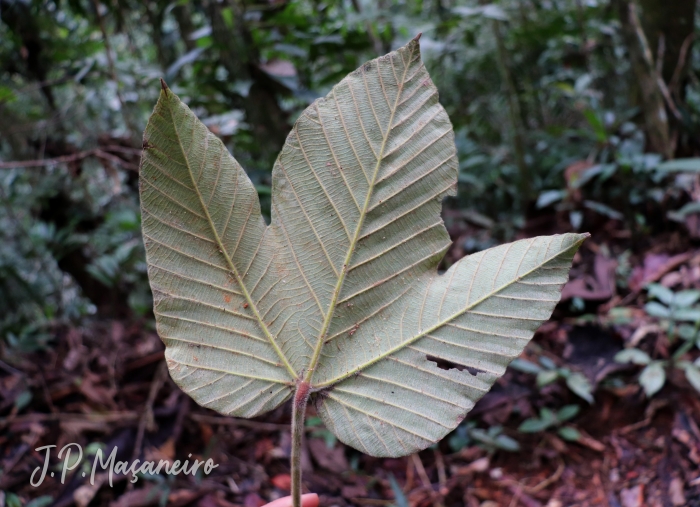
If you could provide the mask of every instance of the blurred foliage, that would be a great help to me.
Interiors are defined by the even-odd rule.
[[[539,416],[527,419],[518,427],[520,432],[527,433],[536,433],[545,431],[551,428],[557,428],[557,434],[565,440],[574,441],[580,440],[581,436],[577,429],[572,426],[562,426],[563,423],[575,417],[579,411],[579,406],[575,405],[567,405],[556,411],[546,408],[541,408]]]
[[[624,0],[504,0],[488,3],[471,0],[145,0],[0,0],[0,161],[26,161],[65,157],[69,160],[0,169],[0,333],[11,347],[29,351],[46,345],[48,325],[94,314],[118,316],[127,312],[148,316],[151,305],[140,240],[137,166],[143,128],[160,91],[159,76],[217,133],[245,168],[259,191],[264,209],[269,209],[270,168],[299,112],[363,62],[400,45],[420,32],[424,58],[455,128],[460,164],[459,195],[447,205],[489,232],[486,239],[470,238],[464,248],[467,252],[512,238],[537,214],[564,215],[566,228],[582,230],[596,226],[596,217],[617,220],[636,234],[647,234],[700,210],[688,197],[687,180],[664,168],[663,158],[650,150],[640,99],[618,8]],[[676,156],[698,157],[700,135],[700,51],[691,47],[680,68],[685,69],[672,90],[681,119],[673,119]],[[653,210],[671,201],[674,215],[656,217]],[[586,385],[575,390],[581,397],[588,398]],[[569,384],[572,376],[558,372]]]
[[[700,338],[698,334],[700,327],[700,305],[697,304],[700,299],[700,290],[683,290],[675,292],[660,284],[653,283],[646,286],[651,301],[647,302],[644,309],[648,316],[658,319],[671,345],[675,345],[680,337],[682,343],[674,352],[669,360],[655,360],[645,351],[635,347],[626,348],[616,354],[615,360],[620,363],[630,363],[644,366],[638,379],[647,396],[651,397],[664,387],[666,380],[666,369],[671,366],[683,370],[690,385],[700,392],[700,357],[693,362],[682,359],[686,353],[696,347],[700,349]]]
[[[492,454],[499,450],[511,452],[515,452],[520,450],[520,446],[517,441],[503,433],[503,428],[498,425],[491,426],[487,429],[481,429],[476,427],[476,422],[472,421],[465,421],[458,426],[449,438],[449,446],[455,453],[471,445],[476,445],[481,448]]]
[[[560,368],[549,358],[542,355],[539,359],[539,364],[535,364],[524,359],[516,358],[511,365],[514,369],[526,373],[532,373],[536,375],[536,384],[538,388],[542,388],[563,378],[570,391],[591,404],[594,402],[591,383],[583,374],[577,372],[573,372],[568,368],[564,367]]]

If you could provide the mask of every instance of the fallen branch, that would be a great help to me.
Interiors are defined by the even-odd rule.
[[[684,41],[681,47],[677,64],[669,84],[669,88],[677,97],[680,82],[686,63],[688,53],[691,45],[694,39],[694,33],[690,33]]]
[[[75,162],[90,157],[94,157],[108,161],[122,166],[128,169],[138,171],[138,166],[137,166],[99,148],[94,149],[48,159],[41,159],[22,161],[18,161],[0,162],[0,169],[24,168],[33,167],[42,167]]]
[[[147,401],[139,421],[136,438],[131,458],[132,462],[138,458],[140,454],[146,429],[153,432],[157,429],[154,421],[153,406],[157,395],[166,380],[167,374],[167,370],[165,362],[161,362],[158,366],[155,374],[152,380]],[[133,490],[133,484],[131,481],[127,486],[127,491]]]
[[[212,416],[197,414],[189,414],[189,418],[195,421],[213,425],[233,426],[237,426],[260,430],[263,431],[273,431],[288,430],[291,426],[288,424],[280,424],[257,421],[252,421],[230,417]]]
[[[107,423],[128,421],[132,419],[136,419],[138,416],[137,412],[125,411],[120,412],[96,413],[89,414],[71,413],[32,413],[19,416],[0,418],[0,428],[12,424],[55,421],[66,422],[88,422]]]
[[[680,120],[682,117],[673,100],[666,84],[654,64],[652,55],[648,41],[642,27],[637,12],[635,3],[629,3],[629,16],[630,22],[635,30],[642,50],[642,55],[650,73],[654,75],[656,79],[658,88],[669,109],[676,118]]]

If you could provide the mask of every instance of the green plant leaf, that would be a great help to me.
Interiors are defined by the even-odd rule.
[[[580,373],[573,373],[566,379],[566,383],[570,390],[591,404],[595,401],[592,395],[592,387],[590,382],[586,376]]]
[[[661,163],[656,166],[656,170],[662,172],[700,172],[700,158],[687,158],[683,159],[677,159]]]
[[[685,340],[695,340],[698,336],[698,330],[693,325],[685,324],[680,324],[677,329],[678,335]]]
[[[675,320],[690,322],[696,322],[700,321],[700,308],[681,308],[673,311],[672,316]]]
[[[489,450],[493,451],[497,449],[500,449],[512,452],[518,451],[520,448],[519,443],[506,435],[501,434],[502,427],[498,426],[493,426],[489,428],[488,432],[482,429],[476,428],[472,429],[469,433],[472,439],[481,444]]]
[[[684,222],[688,215],[700,213],[700,202],[689,202],[679,209],[675,211],[671,211],[667,212],[667,216],[672,220],[680,222]]]
[[[559,423],[565,422],[573,418],[579,413],[580,409],[579,405],[566,405],[559,410],[556,415],[557,419]]]
[[[565,198],[569,193],[565,190],[548,190],[540,193],[537,200],[536,205],[537,209],[541,209],[546,207]]]
[[[534,433],[543,431],[554,425],[554,422],[548,420],[544,420],[537,418],[531,418],[526,420],[518,427],[518,431],[525,433]]]
[[[536,381],[538,387],[543,387],[555,381],[559,378],[560,374],[558,370],[542,370],[537,374]]]
[[[515,369],[524,373],[537,374],[543,369],[538,365],[524,359],[517,358],[511,363],[510,367]]]
[[[558,422],[558,418],[556,413],[550,409],[545,407],[540,410],[540,418],[541,420],[552,424],[556,424]]]
[[[685,290],[679,292],[675,294],[674,303],[676,307],[682,308],[686,308],[690,307],[696,303],[700,298],[700,290]]]
[[[603,122],[595,111],[591,109],[587,109],[582,112],[588,122],[592,128],[597,140],[600,142],[605,142],[607,139],[607,133]]]
[[[555,362],[550,358],[546,356],[540,356],[539,359],[540,364],[544,367],[548,369],[556,369],[557,367]]]
[[[580,440],[581,436],[580,432],[576,428],[569,426],[565,426],[558,429],[557,432],[564,440],[571,441],[576,441]]]
[[[649,295],[658,299],[667,306],[671,306],[674,302],[675,298],[675,293],[671,290],[664,286],[660,284],[650,284],[646,287]]]
[[[700,393],[700,370],[697,366],[693,365],[688,365],[685,369],[686,378],[691,385]]]
[[[645,365],[650,363],[651,359],[647,353],[641,350],[634,348],[625,349],[617,353],[614,358],[616,362],[621,363],[631,363],[639,365]]]
[[[19,412],[24,408],[31,402],[32,398],[32,394],[30,390],[22,390],[16,397],[14,401],[14,405]]]
[[[394,494],[395,501],[394,505],[397,507],[409,507],[409,503],[403,491],[396,480],[394,476],[390,472],[389,477],[391,487]]]
[[[439,276],[436,268],[451,242],[440,216],[442,198],[455,193],[457,166],[452,127],[421,59],[416,39],[400,49],[363,65],[301,113],[273,168],[271,225],[264,223],[256,189],[225,147],[165,85],[145,132],[141,176],[143,231],[158,332],[166,346],[166,361],[174,381],[198,403],[228,415],[251,417],[272,409],[289,399],[297,384],[308,381],[316,409],[325,426],[343,442],[369,454],[396,457],[426,448],[456,427],[517,356],[558,302],[574,254],[587,235],[571,234],[522,240],[464,257]]]
[[[558,414],[545,407],[540,410],[540,418],[531,418],[526,420],[519,426],[518,431],[529,433],[533,433],[543,431],[558,424]]]
[[[647,314],[653,317],[662,318],[669,318],[671,315],[671,310],[665,306],[655,301],[653,301],[646,304],[644,308]]]
[[[53,497],[48,495],[43,495],[32,500],[27,503],[24,507],[45,507],[53,503]]]
[[[22,507],[22,501],[16,494],[9,492],[3,492],[5,495],[5,505],[8,507]]]
[[[495,440],[495,446],[499,449],[511,452],[516,452],[520,450],[520,446],[518,442],[514,439],[506,435],[498,435]]]
[[[647,396],[651,397],[663,387],[666,379],[665,371],[662,362],[652,362],[643,369],[638,380],[644,389]]]

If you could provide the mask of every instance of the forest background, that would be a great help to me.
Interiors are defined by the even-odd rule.
[[[517,238],[576,231],[593,233],[575,259],[572,278],[554,315],[504,377],[447,439],[430,449],[404,459],[372,459],[338,443],[309,409],[305,486],[322,495],[322,505],[608,506],[612,507],[700,505],[700,303],[700,44],[700,8],[696,0],[502,0],[491,3],[466,0],[0,0],[0,491],[0,506],[139,505],[257,506],[288,493],[289,411],[282,408],[253,423],[218,416],[194,405],[168,378],[155,328],[140,229],[138,174],[142,132],[160,91],[160,76],[226,145],[250,175],[269,215],[271,166],[300,112],[363,62],[393,50],[421,32],[422,54],[455,128],[459,162],[459,195],[446,201],[443,216],[454,243],[443,262],[444,269],[463,256]],[[211,457],[221,464],[209,477],[147,477],[130,487],[127,480],[92,487],[76,472],[63,485],[56,476],[37,489],[28,485],[31,472],[43,459],[36,446],[80,441],[84,449],[120,447],[126,457]]]

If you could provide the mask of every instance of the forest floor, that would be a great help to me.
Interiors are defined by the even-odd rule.
[[[651,280],[672,288],[700,287],[700,252],[673,234],[629,258],[628,286],[618,295],[619,248],[597,242],[595,235],[576,257],[571,280],[551,321],[542,326],[522,357],[534,363],[546,356],[548,363],[584,374],[593,386],[594,403],[588,404],[559,381],[538,388],[534,376],[511,368],[466,418],[480,428],[503,426],[502,433],[518,441],[521,450],[511,453],[473,440],[456,449],[450,437],[419,454],[398,459],[372,458],[335,441],[316,419],[313,405],[309,407],[303,476],[305,488],[320,495],[322,507],[356,505],[507,507],[560,507],[571,506],[642,507],[700,506],[700,398],[679,369],[670,368],[664,388],[649,400],[636,380],[640,367],[615,363],[615,354],[632,343],[658,358],[669,357],[672,346],[655,321],[644,312],[641,288]],[[8,414],[0,420],[0,490],[11,491],[24,500],[37,499],[35,506],[101,505],[118,507],[156,505],[215,507],[259,507],[273,499],[289,494],[290,413],[287,404],[257,420],[230,419],[198,406],[173,383],[164,367],[163,346],[149,321],[96,320],[79,327],[55,329],[55,340],[49,349],[23,356],[19,365],[0,364],[0,413]],[[118,461],[211,458],[219,466],[206,476],[182,475],[141,479],[131,485],[126,475],[115,475],[112,488],[107,475],[99,470],[91,486],[92,456],[82,458],[87,467],[77,466],[62,483],[57,451],[72,441],[81,445],[85,454],[96,451],[91,443],[102,442],[105,456],[116,446]],[[565,441],[553,430],[536,433],[518,432],[520,423],[544,407],[556,410],[568,404],[578,404],[582,410],[569,423],[581,434],[577,442]],[[56,472],[36,488],[29,485],[32,472],[44,463],[44,452],[35,448],[54,443],[49,471]],[[570,310],[570,297],[578,297],[587,307],[576,316]],[[20,407],[16,394],[29,389],[34,396]],[[450,230],[455,240],[469,231]]]

